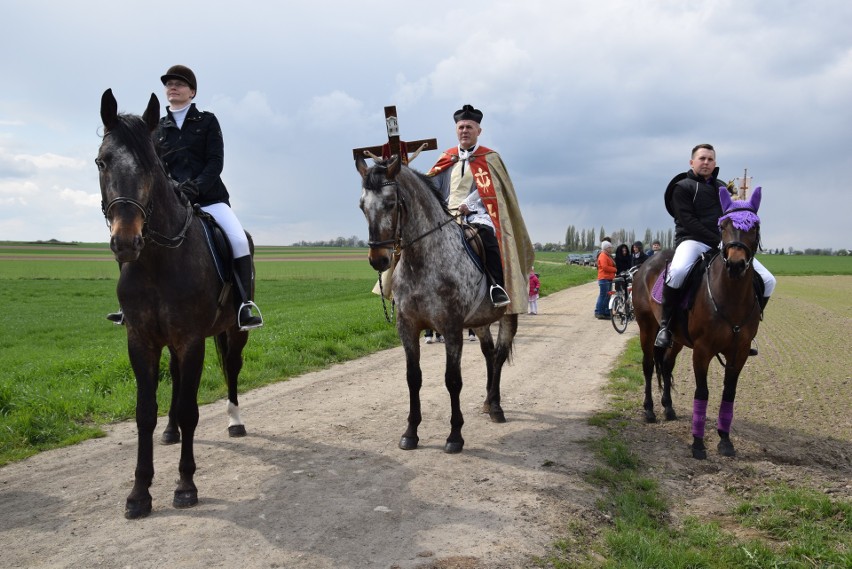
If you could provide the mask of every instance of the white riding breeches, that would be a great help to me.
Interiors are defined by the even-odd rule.
[[[232,210],[227,204],[220,202],[210,205],[201,207],[202,210],[210,214],[222,228],[230,242],[234,258],[237,259],[250,254],[249,241],[241,224]]]
[[[767,298],[771,296],[776,285],[776,279],[755,257],[752,261],[754,269],[761,277],[764,283],[764,297]]]
[[[691,268],[703,252],[708,251],[712,247],[697,241],[687,240],[680,243],[676,249],[668,272],[666,276],[666,284],[671,287],[677,289],[681,288]],[[760,276],[764,283],[764,297],[770,297],[776,285],[776,278],[754,257],[752,261],[754,269]]]
[[[701,254],[711,249],[711,247],[703,243],[692,240],[685,240],[677,246],[666,277],[666,283],[669,287],[677,289],[681,288],[691,268],[699,258]]]

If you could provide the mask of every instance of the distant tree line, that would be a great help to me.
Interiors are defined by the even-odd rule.
[[[790,246],[786,251],[780,248],[776,249],[770,249],[763,251],[768,254],[783,255],[806,255],[829,256],[850,256],[850,251],[846,249],[833,250],[832,248],[823,249],[813,248],[807,248],[803,250],[797,250]]]
[[[636,235],[634,230],[619,229],[607,232],[602,225],[598,231],[594,229],[578,229],[573,226],[568,226],[564,243],[534,243],[535,251],[576,252],[587,251],[592,252],[599,248],[600,243],[604,237],[610,237],[614,246],[624,243],[631,245],[636,241]],[[347,238],[341,237],[332,240],[314,241],[300,241],[292,244],[293,247],[358,247],[363,248],[368,246],[366,241],[355,236]],[[780,255],[807,255],[846,256],[850,255],[850,251],[846,249],[819,249],[807,248],[802,251],[790,247],[786,250],[781,248],[764,250],[762,253]],[[653,240],[659,240],[663,249],[674,247],[674,237],[673,228],[665,231],[659,230],[653,233],[651,229],[646,229],[641,240],[645,249],[650,249]]]
[[[368,246],[367,242],[355,236],[348,237],[350,238],[338,237],[336,239],[324,241],[313,241],[309,242],[303,240],[292,244],[293,247],[366,247]]]
[[[653,231],[648,227],[640,239],[634,230],[620,229],[607,231],[602,225],[597,233],[594,228],[588,229],[579,229],[572,225],[567,228],[564,243],[559,245],[557,249],[541,249],[545,250],[580,251],[593,251],[599,248],[600,244],[604,237],[609,237],[614,246],[624,243],[631,246],[637,239],[643,242],[644,249],[649,249],[654,240],[659,240],[663,249],[674,247],[674,234],[673,229]]]

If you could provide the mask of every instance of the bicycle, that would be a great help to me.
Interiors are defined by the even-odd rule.
[[[635,316],[632,301],[632,295],[633,277],[639,267],[637,266],[621,273],[613,279],[612,289],[609,293],[611,296],[609,304],[612,324],[615,330],[620,334],[625,332],[629,323],[635,320]]]

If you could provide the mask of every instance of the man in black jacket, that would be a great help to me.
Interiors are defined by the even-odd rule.
[[[693,148],[688,172],[674,176],[666,191],[666,207],[675,219],[675,252],[667,275],[663,293],[662,313],[659,331],[655,341],[656,347],[668,347],[672,345],[671,318],[675,307],[680,300],[682,287],[689,271],[701,254],[720,244],[719,219],[723,214],[719,196],[719,187],[727,185],[717,180],[718,172],[715,150],[711,144],[699,144]],[[754,258],[753,266],[763,279],[765,286],[764,296],[760,300],[762,310],[766,305],[775,285],[775,278]],[[752,348],[751,355],[757,355],[757,348]]]

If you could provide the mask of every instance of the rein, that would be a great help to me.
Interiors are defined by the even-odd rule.
[[[395,207],[397,216],[396,218],[395,235],[393,239],[378,241],[368,241],[368,247],[372,249],[379,248],[394,249],[394,254],[398,255],[403,249],[439,230],[457,219],[459,215],[453,215],[448,219],[415,238],[403,244],[401,235],[402,231],[401,213],[405,206],[404,201],[400,195],[398,183],[389,179],[381,184],[382,187],[391,186],[395,187],[396,202]]]
[[[736,341],[736,337],[740,332],[743,326],[750,318],[754,312],[755,307],[759,305],[758,300],[756,295],[754,295],[751,309],[747,313],[739,324],[734,324],[720,309],[713,295],[710,284],[710,276],[712,263],[716,258],[715,256],[705,272],[705,280],[708,295],[715,313],[721,317],[731,328],[734,334],[732,344]],[[724,256],[724,252],[730,246],[741,246],[750,252],[748,247],[738,242],[730,242],[732,243],[726,244],[722,254],[717,256],[722,258],[722,263],[727,265],[727,260]],[[722,361],[720,354],[717,351],[716,357],[720,364],[726,368],[730,367],[727,363]],[[750,261],[747,263],[747,267]]]
[[[395,190],[395,206],[396,218],[394,232],[394,238],[380,241],[368,241],[368,247],[371,249],[384,248],[393,250],[392,254],[394,258],[398,259],[404,249],[433,233],[440,230],[449,223],[455,221],[458,216],[452,216],[445,221],[440,223],[431,229],[406,243],[402,243],[402,213],[405,208],[405,204],[404,200],[400,194],[399,184],[393,180],[386,180],[381,185],[381,187],[393,186]],[[382,283],[381,272],[378,272],[378,279],[385,319],[389,323],[393,323],[395,316],[395,301],[391,299],[391,310],[389,315],[387,305]]]

